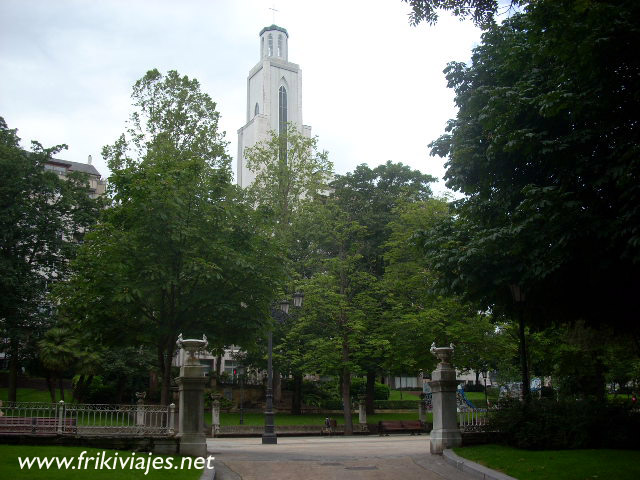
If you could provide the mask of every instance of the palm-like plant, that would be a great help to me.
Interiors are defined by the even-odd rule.
[[[64,372],[70,368],[76,361],[78,357],[77,343],[71,332],[67,328],[61,327],[55,327],[46,332],[42,340],[38,344],[40,352],[40,356],[43,366],[52,372],[53,376],[58,378],[61,399],[64,400],[64,389],[62,377]]]

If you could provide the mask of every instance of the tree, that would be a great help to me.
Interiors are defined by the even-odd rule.
[[[350,221],[357,222],[364,227],[360,252],[359,269],[381,280],[385,272],[384,249],[390,234],[390,224],[402,206],[431,198],[432,193],[429,184],[435,180],[432,176],[424,174],[405,165],[389,161],[372,169],[364,164],[358,165],[354,171],[338,177],[330,184],[333,190],[332,199]],[[369,315],[366,320],[370,351],[360,356],[361,364],[367,375],[367,412],[374,414],[374,397],[375,379],[389,352],[387,348],[382,347],[388,343],[385,331],[389,326],[388,319],[383,318],[381,308],[376,315]],[[379,289],[378,303],[384,303],[384,297]]]
[[[634,324],[638,305],[640,250],[640,195],[637,116],[640,67],[634,47],[639,30],[635,20],[640,12],[637,1],[601,2],[540,1],[529,4],[525,11],[487,29],[481,44],[474,51],[471,66],[452,62],[445,70],[450,87],[455,89],[459,115],[446,127],[448,132],[432,144],[432,154],[447,156],[447,185],[467,196],[453,206],[453,215],[423,236],[423,245],[433,265],[440,272],[439,285],[443,290],[459,292],[498,313],[514,314],[515,307],[509,293],[509,285],[518,285],[526,294],[522,319],[531,326],[582,320],[593,326],[607,324],[621,329]],[[638,330],[633,326],[633,335],[638,339]]]
[[[489,26],[494,20],[495,15],[499,12],[499,0],[402,0],[406,3],[409,3],[412,8],[412,12],[409,17],[409,21],[411,25],[416,26],[423,21],[429,24],[435,24],[438,20],[438,10],[444,11],[448,11],[462,19],[471,18],[476,25],[481,26]],[[508,9],[528,3],[528,0],[510,0]]]
[[[289,230],[292,214],[306,202],[327,191],[327,184],[332,174],[333,165],[328,159],[327,151],[317,151],[317,137],[309,138],[300,133],[295,124],[288,123],[286,133],[280,134],[272,131],[269,140],[259,142],[246,150],[247,166],[255,175],[255,180],[248,188],[249,195],[256,204],[270,209],[276,222],[278,234],[282,235]]]
[[[303,278],[307,275],[304,258],[308,255],[306,245],[296,233],[301,234],[298,220],[305,207],[311,203],[320,195],[326,194],[333,167],[325,151],[318,151],[318,137],[309,138],[300,133],[295,124],[288,123],[286,132],[279,134],[272,130],[269,140],[259,142],[245,151],[248,168],[255,173],[255,180],[247,189],[249,200],[262,211],[269,212],[273,227],[274,240],[279,242],[286,254],[282,259],[287,269],[288,281],[285,287],[285,294],[293,292],[295,280]],[[279,395],[279,370],[285,370],[293,375],[295,388],[292,404],[292,414],[301,414],[301,386],[304,372],[299,369],[299,364],[291,360],[289,355],[281,356],[276,354],[275,358],[276,400]],[[290,316],[288,321],[274,325],[274,340],[281,339],[292,326],[296,319]]]
[[[282,345],[303,364],[306,371],[338,376],[340,380],[345,424],[345,434],[353,434],[351,410],[351,375],[359,372],[360,356],[370,349],[367,344],[366,318],[375,315],[378,303],[375,299],[375,277],[358,269],[364,228],[356,222],[350,221],[345,213],[329,199],[325,205],[318,205],[318,209],[313,218],[317,233],[316,242],[313,249],[320,254],[318,259],[322,266],[313,276],[304,282],[305,302],[296,322],[287,334]]]
[[[27,152],[20,147],[16,130],[10,130],[4,120],[0,117],[0,232],[0,269],[2,273],[0,280],[0,336],[8,340],[10,375],[8,400],[16,401],[16,382],[19,365],[29,348],[28,344],[34,345],[51,320],[51,305],[47,298],[48,289],[56,282],[66,278],[68,262],[75,254],[78,239],[95,220],[101,201],[90,199],[86,175],[75,172],[68,175],[64,181],[54,173],[45,170],[45,163],[65,145],[45,149],[37,142],[32,142],[32,152]]]
[[[249,342],[265,325],[269,303],[280,280],[279,253],[270,239],[263,218],[240,200],[238,191],[230,182],[231,174],[225,143],[217,129],[219,115],[211,98],[200,91],[198,82],[171,70],[164,76],[152,69],[133,86],[134,108],[127,133],[102,151],[112,172],[109,185],[113,200],[95,230],[88,234],[77,260],[73,264],[73,277],[57,292],[65,315],[92,329],[100,341],[118,345],[145,345],[155,350],[158,367],[163,379],[161,401],[168,404],[172,362],[178,335],[205,335],[227,344]]]

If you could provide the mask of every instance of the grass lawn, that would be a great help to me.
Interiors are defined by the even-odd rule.
[[[520,480],[573,480],[596,479],[634,480],[640,478],[640,451],[624,450],[564,450],[530,451],[495,445],[484,445],[469,447],[457,448],[453,449],[458,455],[496,470],[503,472]]]
[[[88,469],[78,470],[78,458],[83,451],[87,452],[84,457],[95,457],[105,451],[105,458],[111,458],[116,456],[116,451],[82,447],[36,446],[26,446],[0,445],[0,478],[11,479],[19,479],[26,478],[36,480],[70,480],[91,478],[91,480],[111,479],[118,480],[146,479],[153,480],[196,480],[202,475],[202,469],[188,468],[181,468],[182,457],[151,456],[151,462],[155,461],[157,466],[168,467],[167,461],[171,458],[175,468],[156,470],[151,467],[145,476],[146,466],[142,469],[136,468],[142,464],[141,457],[147,463],[149,457],[148,453],[137,453],[132,458],[132,453],[127,451],[117,451],[117,457],[121,460],[136,459],[131,469],[131,462],[124,467],[114,468],[114,460],[106,464],[113,469],[100,468],[95,469],[95,459],[87,463]],[[46,469],[46,467],[38,468],[36,463],[30,470],[25,467],[21,469],[17,458],[33,457],[37,456],[41,458],[64,457],[72,459],[69,469],[53,467]]]
[[[478,408],[486,408],[485,396],[484,392],[465,392],[466,397]],[[498,393],[497,389],[488,390],[488,397],[491,404],[495,405],[498,400]]]
[[[420,396],[410,393],[412,392],[405,391],[391,390],[390,395],[388,400],[420,400]]]
[[[292,415],[287,413],[277,413],[275,419],[276,425],[315,425],[322,426],[327,415],[321,414]],[[418,420],[417,410],[415,413],[387,413],[372,415],[367,416],[368,423],[376,423],[382,420]],[[263,426],[265,421],[264,413],[244,413],[244,425],[259,426]],[[239,425],[240,415],[237,413],[221,413],[220,416],[221,425]],[[331,414],[330,417],[336,419],[338,424],[344,424],[344,417],[340,414]],[[211,423],[211,410],[205,411],[205,422],[210,425]],[[428,422],[432,422],[432,414],[428,412],[427,417]],[[358,415],[353,415],[353,422],[358,424]]]
[[[22,402],[40,402],[51,403],[51,398],[49,392],[46,390],[41,390],[29,388],[19,388],[17,391],[17,401]],[[8,398],[8,388],[2,387],[0,390],[0,400],[6,401]],[[65,392],[65,399],[70,400],[71,396],[71,392]]]

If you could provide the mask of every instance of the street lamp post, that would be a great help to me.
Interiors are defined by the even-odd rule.
[[[244,411],[243,407],[244,399],[244,379],[245,367],[241,365],[239,366],[238,367],[238,373],[240,377],[240,387],[241,391],[240,402],[240,425],[244,425],[244,416],[243,418]]]
[[[267,378],[266,404],[265,415],[265,428],[262,437],[262,444],[277,444],[277,435],[275,431],[275,414],[273,410],[273,367],[272,362],[273,340],[273,332],[271,329],[268,334],[268,355]],[[289,301],[284,300],[279,303],[279,309],[273,308],[271,313],[275,321],[282,323],[288,315],[289,309]],[[301,307],[304,295],[299,292],[293,293],[293,303],[295,307]]]
[[[486,384],[488,372],[487,370],[483,370],[482,373],[482,374],[484,381],[484,387],[485,399],[486,407],[489,408],[489,405],[487,391],[487,386]]]

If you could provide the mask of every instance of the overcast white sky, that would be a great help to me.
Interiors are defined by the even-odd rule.
[[[428,156],[428,143],[443,133],[446,121],[455,116],[452,91],[448,89],[442,71],[448,61],[468,61],[481,32],[470,23],[443,16],[437,26],[410,27],[408,23],[409,5],[396,0],[0,0],[0,113],[11,128],[16,128],[26,147],[33,138],[48,146],[66,142],[70,147],[58,157],[84,163],[91,154],[95,165],[105,178],[109,173],[100,153],[104,145],[113,143],[123,129],[129,114],[131,86],[152,67],[164,72],[172,69],[199,80],[202,88],[217,102],[231,157],[236,157],[237,131],[245,122],[247,73],[259,60],[259,31],[274,22],[270,6],[279,10],[274,21],[289,31],[289,60],[300,65],[303,72],[303,118],[335,164],[337,173],[344,174],[363,162],[373,167],[388,160],[402,162],[439,178],[444,174],[443,160]],[[435,189],[439,194],[445,191],[442,181]]]

